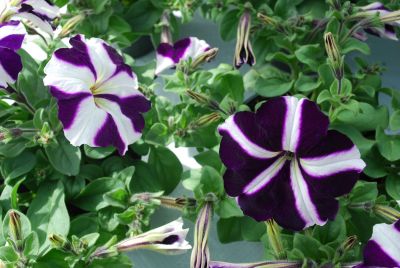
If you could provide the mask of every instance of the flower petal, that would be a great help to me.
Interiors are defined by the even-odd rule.
[[[11,21],[4,23],[0,24],[0,47],[7,48],[9,48],[15,51],[21,48],[26,32],[25,28],[22,23],[21,23],[17,21]]]
[[[371,239],[367,244],[364,250],[364,265],[368,266],[387,267],[400,267],[400,220],[393,224],[378,224],[373,227],[373,233]]]
[[[156,59],[157,61],[157,65],[155,73],[157,75],[163,71],[174,66],[179,63],[180,60],[186,60],[190,58],[195,59],[210,48],[210,47],[206,42],[195,37],[188,37],[178,41],[173,45],[166,43],[161,43],[157,49]]]
[[[267,149],[266,146],[267,139],[263,132],[258,127],[254,113],[248,112],[240,112],[229,117],[218,129],[223,138],[224,139],[231,140],[238,145],[233,148],[229,148],[228,146],[221,146],[221,158],[230,167],[229,163],[233,163],[231,159],[236,157],[243,152],[249,156],[260,159],[269,159],[277,156],[280,152],[274,152]],[[240,151],[234,151],[240,147]]]
[[[22,64],[20,56],[13,50],[8,48],[0,47],[0,87],[4,87],[3,88],[7,87],[7,84],[11,84],[15,82],[17,80],[19,72],[22,70]]]
[[[317,192],[326,194],[332,197],[337,197],[351,191],[358,178],[358,174],[362,171],[365,166],[365,162],[361,159],[359,150],[352,142],[349,138],[337,131],[330,130],[327,135],[320,143],[307,153],[300,159],[300,163],[303,173],[307,180]]]
[[[33,8],[34,12],[40,16],[47,19],[48,20],[52,20],[56,18],[58,16],[59,12],[59,8],[48,1],[44,0],[25,0],[23,4],[29,5]]]

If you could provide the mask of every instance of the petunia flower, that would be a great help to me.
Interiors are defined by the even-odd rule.
[[[358,267],[400,267],[400,220],[390,225],[388,224],[378,224],[373,227],[373,233],[371,239],[367,243],[364,249],[364,263]]]
[[[59,8],[54,5],[46,0],[0,0],[0,22],[3,22],[11,20],[25,20],[31,23],[36,27],[42,30],[51,35],[53,33],[53,29],[51,23],[59,14]]]
[[[150,103],[138,90],[138,83],[137,78],[129,66],[124,63],[122,57],[111,47],[100,39],[94,38],[86,39],[81,34],[70,39],[71,48],[62,48],[56,51],[44,69],[45,74],[44,83],[49,86],[52,94],[58,101],[59,111],[59,117],[64,127],[64,133],[67,139],[75,146],[86,144],[93,147],[115,146],[121,155],[127,151],[127,146],[140,138],[141,132],[144,127],[144,120],[141,114],[150,109]]]
[[[10,22],[0,23],[0,66],[1,64],[0,73],[0,88],[6,88],[8,84],[12,84],[17,80],[19,72],[22,70],[22,64],[20,56],[15,52],[20,49],[23,41],[25,37],[26,33],[25,27],[20,22],[16,21],[8,21]]]
[[[155,74],[157,75],[167,69],[175,67],[181,60],[187,60],[190,58],[195,59],[201,55],[206,51],[210,49],[210,46],[203,40],[201,40],[196,37],[190,37],[179,40],[172,45],[168,43],[162,43],[158,46],[156,54],[157,68],[156,66]]]
[[[400,26],[400,20],[396,20],[398,21],[387,22],[383,22],[383,27],[369,27],[363,30],[367,31],[366,32],[377,36],[386,38],[397,41],[398,39],[396,35],[395,27]],[[386,9],[382,3],[378,2],[374,2],[370,4],[362,7],[361,8],[362,11],[357,15],[365,15],[372,16],[377,14],[377,12],[380,17],[384,16],[386,16],[391,13],[392,13],[390,10]],[[357,33],[356,38],[361,36],[361,39],[367,39],[365,37],[363,38],[363,37],[362,33]]]
[[[165,225],[149,231],[134,237],[128,238],[120,242],[115,245],[116,249],[120,252],[129,251],[139,249],[147,249],[155,251],[166,254],[180,254],[184,253],[191,248],[190,244],[185,240],[189,229],[183,229],[183,220],[180,218],[176,220]]]
[[[209,268],[268,268],[297,268],[301,267],[301,264],[297,262],[283,261],[268,261],[253,263],[242,263],[238,264],[232,263],[222,262],[212,261],[210,264]]]
[[[231,196],[237,197],[237,201],[244,213],[259,221],[264,221],[272,218],[283,227],[294,230],[300,230],[315,224],[324,225],[328,219],[334,219],[338,210],[338,202],[335,198],[350,192],[365,164],[360,158],[360,153],[356,146],[345,135],[333,130],[328,130],[329,120],[319,109],[317,105],[309,100],[287,96],[272,99],[263,104],[255,113],[249,112],[239,112],[231,116],[218,129],[223,138],[220,147],[220,156],[227,169],[224,175],[224,184],[226,192]]]

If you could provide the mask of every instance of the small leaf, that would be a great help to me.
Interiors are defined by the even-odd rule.
[[[59,136],[57,145],[55,144],[50,145],[45,148],[46,153],[49,161],[54,168],[61,173],[69,176],[73,176],[79,173],[81,157],[81,152],[79,148],[75,147],[68,142],[63,136]]]

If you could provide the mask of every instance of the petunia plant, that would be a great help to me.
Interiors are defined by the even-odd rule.
[[[342,0],[311,1],[266,0],[159,0],[87,0],[0,0],[0,267],[142,267],[144,258],[148,267],[156,267],[159,255],[164,267],[217,268],[307,267],[400,267],[400,89],[389,87],[386,75],[393,67],[370,61],[375,41],[388,47],[397,46],[400,17],[400,1]],[[225,244],[232,243],[258,254],[241,258],[245,252],[227,252]]]

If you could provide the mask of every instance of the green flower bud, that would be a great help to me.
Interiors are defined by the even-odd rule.
[[[328,57],[328,60],[331,68],[335,76],[340,81],[343,77],[344,72],[343,69],[343,57],[342,57],[333,35],[333,34],[329,32],[324,35],[325,46]]]
[[[400,219],[400,212],[395,209],[388,206],[382,205],[375,205],[373,208],[373,212],[378,215],[392,222],[394,222]]]

